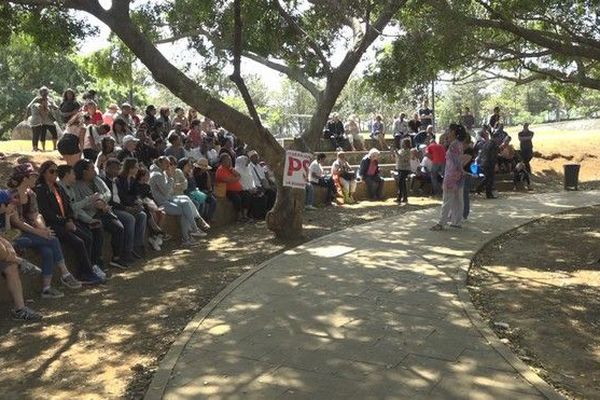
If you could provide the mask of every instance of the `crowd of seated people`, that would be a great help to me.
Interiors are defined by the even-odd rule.
[[[464,192],[469,194],[473,188],[478,193],[485,191],[486,198],[495,198],[495,177],[497,173],[512,174],[515,191],[519,185],[525,185],[529,190],[531,183],[531,169],[530,162],[533,156],[533,132],[529,130],[529,124],[525,123],[518,135],[520,149],[516,150],[512,143],[512,139],[504,129],[503,120],[498,106],[489,119],[489,124],[484,124],[476,136],[473,130],[474,118],[468,109],[460,115],[461,127],[467,132],[464,141],[464,152],[468,159],[468,165],[464,166],[465,172]],[[431,124],[432,113],[424,102],[423,108],[413,115],[413,119],[407,121],[405,113],[401,113],[393,122],[394,145],[391,150],[396,162],[395,175],[398,188],[396,202],[401,203],[408,203],[408,192],[415,190],[425,194],[424,187],[429,186],[433,197],[442,197],[447,151],[451,143],[450,129],[456,126],[452,125],[445,132],[437,137]],[[337,194],[342,204],[353,204],[356,200],[355,195],[357,183],[361,180],[365,181],[368,198],[372,200],[382,199],[383,180],[380,173],[378,163],[379,151],[374,148],[365,155],[356,171],[346,160],[345,150],[349,141],[349,137],[338,114],[333,115],[327,126],[326,133],[338,151],[329,176],[324,171],[326,154],[319,154],[311,163],[308,171],[306,189],[306,210],[314,209],[315,187],[323,187],[327,189],[325,205],[331,204]],[[372,137],[377,140],[384,129],[381,119],[377,115],[371,126]],[[465,219],[468,215],[468,197],[465,201]]]
[[[224,186],[223,197],[230,200],[238,213],[239,221],[256,221],[264,218],[275,202],[276,186],[272,173],[256,151],[252,151],[232,134],[219,127],[208,118],[200,119],[195,109],[187,113],[179,106],[172,117],[169,107],[146,106],[144,117],[138,116],[131,104],[109,105],[104,114],[98,107],[97,93],[87,93],[80,102],[75,91],[67,89],[60,105],[52,100],[47,88],[42,87],[27,109],[34,132],[32,146],[34,151],[44,151],[46,134],[50,134],[64,162],[46,161],[38,166],[26,157],[20,158],[5,186],[9,189],[0,192],[0,271],[6,279],[14,304],[13,319],[32,321],[40,320],[42,315],[24,305],[18,269],[37,272],[42,276],[42,298],[56,298],[65,295],[53,284],[54,270],[59,269],[61,286],[74,290],[81,287],[106,283],[108,267],[126,270],[147,256],[146,248],[160,251],[162,244],[172,238],[164,230],[165,216],[170,215],[178,218],[183,246],[189,246],[206,236],[216,215],[218,188]],[[39,255],[41,269],[20,257],[27,249]],[[105,233],[110,238],[111,258],[104,261],[102,252]],[[63,252],[77,256],[69,258],[68,266]],[[56,126],[63,130],[63,136],[59,137]]]

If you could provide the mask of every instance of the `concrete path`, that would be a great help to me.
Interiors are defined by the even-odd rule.
[[[147,399],[361,399],[561,399],[559,395],[510,352],[487,327],[471,304],[465,286],[466,274],[471,258],[486,242],[504,232],[543,215],[598,203],[598,192],[562,192],[476,202],[470,221],[463,228],[436,232],[428,230],[438,217],[439,209],[425,210],[345,230],[313,241],[274,258],[252,273],[242,276],[208,305],[188,326],[162,362],[147,394]]]

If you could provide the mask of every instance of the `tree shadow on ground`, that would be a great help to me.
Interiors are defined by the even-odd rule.
[[[600,313],[600,252],[598,248],[600,207],[590,207],[538,220],[512,231],[489,244],[474,260],[469,282],[473,301],[490,321],[500,321],[508,323],[511,327],[510,331],[497,330],[501,336],[510,338],[517,352],[523,356],[527,362],[542,369],[544,376],[556,386],[578,397],[593,399],[600,399],[600,360],[597,350],[600,346],[600,325],[598,321]]]
[[[0,389],[3,399],[20,399],[45,397],[60,398],[141,398],[159,359],[192,317],[227,285],[240,275],[266,259],[297,244],[277,241],[266,229],[264,223],[229,226],[211,234],[209,239],[189,249],[177,249],[175,241],[160,255],[125,272],[115,272],[106,286],[74,292],[68,292],[64,298],[50,301],[34,300],[33,307],[41,310],[47,316],[42,324],[18,325],[6,319],[0,319],[0,334],[3,338],[0,350],[3,373],[0,379]],[[391,203],[365,203],[362,207],[331,210],[319,210],[307,217],[306,238],[313,238],[352,225],[390,216],[430,205],[401,208]]]

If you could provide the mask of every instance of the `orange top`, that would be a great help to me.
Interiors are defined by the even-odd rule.
[[[232,192],[239,192],[243,191],[242,185],[241,185],[239,177],[235,176],[233,172],[233,168],[226,168],[220,165],[216,171],[215,179],[217,183],[226,183],[226,190]],[[238,180],[227,182],[226,181],[230,179],[235,178]]]
[[[52,190],[55,197],[59,206],[62,218],[63,217],[65,217],[65,211],[63,202],[62,198],[58,192],[56,184],[53,184],[52,186]]]

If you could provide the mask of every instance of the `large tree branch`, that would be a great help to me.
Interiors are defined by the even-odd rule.
[[[241,63],[243,40],[243,24],[241,16],[241,7],[240,0],[234,0],[234,17],[235,25],[234,31],[233,62],[234,70],[230,78],[237,86],[248,109],[248,111],[259,131],[264,131],[261,120],[245,82],[241,75]]]
[[[308,130],[301,137],[308,147],[313,149],[317,148],[320,142],[320,135],[330,113],[334,106],[336,101],[349,78],[366,51],[376,39],[380,36],[382,32],[399,10],[405,4],[406,0],[388,0],[374,23],[370,24],[368,30],[356,41],[352,47],[346,54],[339,66],[328,76],[325,89],[317,107],[317,111],[311,119]]]
[[[82,10],[86,10],[91,4],[87,3],[95,3],[99,6],[97,0],[92,0],[88,1],[84,0],[10,0],[9,3],[24,5],[38,6],[51,7],[62,7],[72,9]]]
[[[317,101],[321,94],[321,90],[301,69],[288,66],[284,64],[273,61],[268,58],[246,50],[242,50],[241,55],[246,58],[250,59],[278,72],[285,74],[290,79],[298,83],[311,93],[311,94]],[[223,40],[214,36],[201,26],[193,30],[178,34],[168,38],[164,38],[154,42],[156,44],[161,44],[173,42],[182,39],[201,35],[211,42],[214,47],[220,50],[232,51],[232,47]]]
[[[280,4],[279,0],[273,0],[272,2],[277,9],[280,15],[290,26],[293,29],[300,35],[304,37],[308,45],[314,52],[321,62],[325,71],[327,75],[331,73],[331,65],[319,46],[313,39],[296,21],[293,16],[286,11],[284,7]]]
[[[284,74],[289,78],[302,86],[317,100],[318,100],[322,93],[318,86],[309,79],[307,75],[303,73],[300,69],[291,67],[271,60],[267,58],[248,51],[242,51],[242,55],[247,58],[259,63],[269,68]]]
[[[585,68],[582,66],[580,67],[572,73],[566,73],[559,70],[537,66],[532,64],[524,65],[524,68],[536,74],[543,75],[552,80],[564,83],[574,83],[587,88],[598,90],[600,90],[600,79],[592,78],[586,75],[585,70],[580,68]]]
[[[469,25],[484,28],[489,28],[501,30],[509,32],[528,41],[563,55],[575,57],[580,57],[590,59],[600,60],[600,42],[597,47],[579,43],[564,41],[549,37],[546,32],[534,29],[526,28],[505,20],[500,21],[494,20],[481,19],[465,16],[458,16]]]

